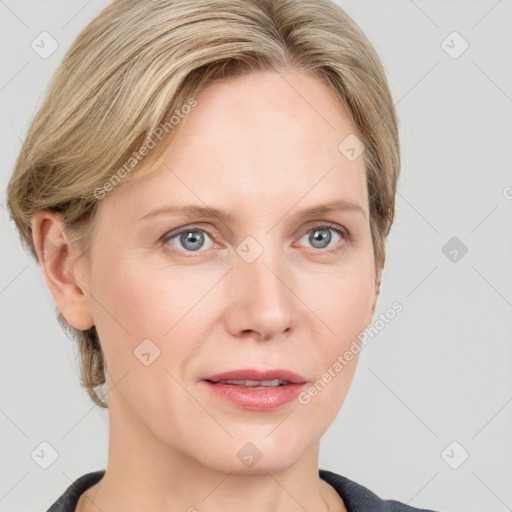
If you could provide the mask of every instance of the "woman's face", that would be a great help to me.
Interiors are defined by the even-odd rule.
[[[356,367],[357,352],[351,363],[336,372],[335,364],[369,323],[377,295],[363,155],[355,159],[342,141],[356,130],[331,91],[314,77],[290,71],[283,77],[271,72],[261,72],[213,85],[197,97],[197,105],[188,113],[182,134],[163,165],[152,174],[98,201],[98,218],[88,274],[83,276],[91,295],[88,305],[100,338],[106,362],[111,424],[119,437],[142,431],[160,451],[177,452],[203,465],[227,471],[245,471],[241,455],[262,455],[253,469],[275,471],[289,467],[316,444],[335,417],[346,395]],[[331,378],[317,393],[258,411],[224,398],[204,378],[237,369],[291,370],[304,378],[303,392],[330,370]],[[154,211],[187,206],[215,208],[226,213],[226,218],[174,211],[154,215]],[[361,209],[341,209],[304,215],[305,210],[341,201],[357,204]]]

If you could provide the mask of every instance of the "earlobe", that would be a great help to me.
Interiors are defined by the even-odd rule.
[[[32,235],[38,258],[47,285],[55,301],[58,308],[68,323],[77,329],[84,330],[94,325],[89,306],[89,295],[78,275],[78,265],[75,261],[75,251],[66,233],[64,223],[59,215],[46,211],[36,213],[32,221]]]

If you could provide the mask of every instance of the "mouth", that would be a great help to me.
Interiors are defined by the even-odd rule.
[[[286,385],[293,384],[289,381],[278,379],[271,380],[266,380],[262,381],[252,380],[221,380],[217,381],[207,380],[213,384],[221,384],[237,386],[246,388],[251,389],[262,389],[273,388]]]
[[[307,382],[300,374],[286,370],[254,370],[250,369],[232,371],[214,375],[202,379],[208,390],[215,396],[239,408],[257,411],[274,410],[295,399],[305,386]]]
[[[241,369],[228,371],[205,377],[202,379],[214,383],[228,383],[234,385],[240,385],[248,387],[255,386],[268,386],[275,387],[281,385],[306,383],[306,379],[298,373],[285,369],[266,370],[252,369]]]

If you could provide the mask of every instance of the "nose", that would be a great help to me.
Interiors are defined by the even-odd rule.
[[[249,263],[250,259],[238,256],[234,260],[234,268],[229,274],[229,283],[226,283],[230,297],[227,318],[228,328],[233,336],[246,336],[250,333],[255,333],[258,339],[266,340],[290,333],[294,328],[298,313],[297,308],[300,303],[295,296],[293,290],[293,278],[290,265],[281,249],[276,247],[271,247],[271,243],[269,239],[266,243],[261,243],[263,250],[255,260]]]

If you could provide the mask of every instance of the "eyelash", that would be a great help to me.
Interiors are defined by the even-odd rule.
[[[336,224],[328,223],[319,224],[308,229],[301,234],[299,238],[300,239],[305,235],[310,232],[320,228],[329,229],[335,232],[345,241],[351,241],[351,233],[344,227]],[[175,231],[167,232],[160,238],[160,242],[164,245],[168,243],[172,239],[184,233],[191,231],[203,231],[213,240],[212,234],[205,228],[198,226],[191,225],[176,232]],[[182,254],[186,253],[187,257],[195,257],[195,254],[199,255],[208,251],[209,250],[189,251],[184,251],[173,247],[171,250]],[[329,249],[319,249],[315,252],[319,254],[330,254],[340,249],[342,242],[340,242],[337,247]]]

